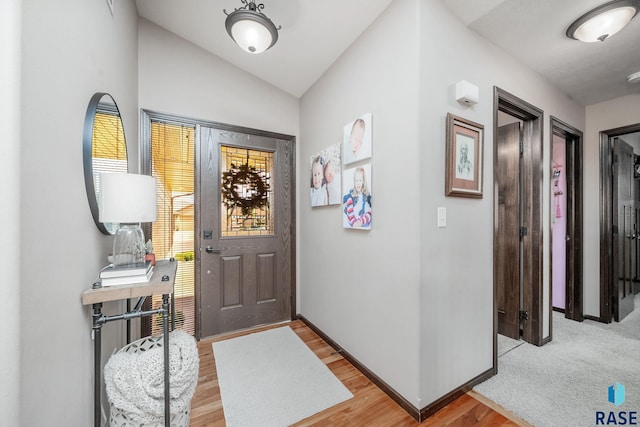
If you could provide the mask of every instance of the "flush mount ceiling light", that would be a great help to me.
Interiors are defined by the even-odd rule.
[[[630,74],[627,78],[628,82],[632,84],[635,84],[640,83],[640,71]]]
[[[256,54],[264,52],[275,44],[278,38],[278,31],[281,27],[276,28],[273,22],[265,15],[261,11],[265,5],[261,3],[256,5],[255,0],[241,0],[244,6],[237,8],[232,12],[228,13],[223,9],[224,12],[227,16],[225,23],[226,29],[231,38],[244,50],[249,53]]]
[[[566,32],[567,37],[586,42],[592,42],[603,41],[616,33],[626,26],[637,13],[640,9],[640,0],[615,0],[598,7],[588,12],[579,18],[570,25]]]

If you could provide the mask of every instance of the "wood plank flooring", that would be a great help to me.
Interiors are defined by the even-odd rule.
[[[198,343],[200,363],[198,387],[192,400],[190,427],[226,427],[212,348],[213,342],[285,325],[289,326],[329,368],[353,394],[354,398],[344,402],[299,422],[294,426],[446,426],[455,427],[478,426],[529,426],[527,423],[510,414],[496,404],[473,392],[464,395],[421,423],[417,422],[396,403],[349,363],[300,320],[274,325],[202,340]]]

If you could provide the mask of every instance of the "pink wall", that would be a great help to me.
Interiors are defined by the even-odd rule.
[[[550,193],[551,201],[552,241],[552,307],[565,309],[566,293],[566,207],[566,145],[565,140],[561,137],[553,135],[551,189]],[[554,171],[559,171],[559,176],[554,176]]]

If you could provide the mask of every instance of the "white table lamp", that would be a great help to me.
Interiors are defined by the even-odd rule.
[[[112,261],[116,268],[144,262],[145,258],[145,238],[139,223],[156,221],[157,216],[156,179],[148,175],[115,173],[101,173],[100,180],[100,195],[99,218],[101,222],[119,223],[114,239]]]

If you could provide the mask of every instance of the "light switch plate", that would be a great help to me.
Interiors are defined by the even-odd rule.
[[[438,228],[442,228],[446,227],[446,208],[444,207],[438,207],[437,210],[437,226]]]

